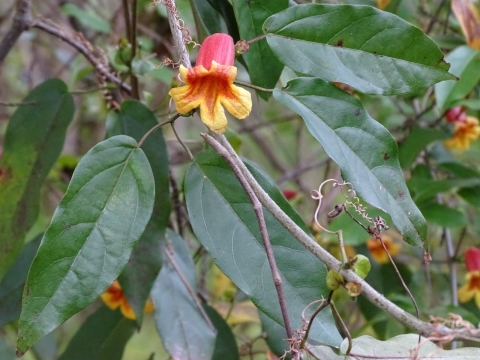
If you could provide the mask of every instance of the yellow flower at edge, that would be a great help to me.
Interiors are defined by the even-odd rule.
[[[116,280],[101,296],[101,298],[108,307],[113,310],[117,309],[119,306],[122,313],[126,318],[130,319],[135,320],[135,314],[133,310],[126,299],[118,281]],[[151,313],[154,309],[154,305],[150,299],[148,299],[145,306],[144,313]]]
[[[384,264],[389,262],[388,256],[380,241],[376,239],[372,238],[372,239],[367,240],[366,244],[368,249],[369,249],[370,253],[374,260],[380,264]],[[388,236],[382,236],[382,240],[391,256],[394,256],[400,252],[401,246],[394,243],[392,239]]]
[[[214,132],[220,134],[225,132],[228,123],[223,106],[236,118],[243,119],[249,115],[252,107],[251,95],[248,91],[232,84],[237,74],[237,68],[233,66],[235,54],[233,40],[228,34],[213,34],[205,39],[200,50],[195,67],[191,68],[180,67],[179,72],[186,85],[169,90],[177,110],[181,114],[186,113],[200,106],[200,116],[203,122]]]
[[[445,146],[450,149],[453,148],[459,150],[464,150],[468,149],[470,145],[470,141],[474,141],[479,137],[480,133],[480,129],[479,122],[477,118],[471,116],[467,116],[465,121],[456,121],[454,124],[454,134],[452,138],[445,141]]]
[[[465,261],[467,269],[466,280],[466,284],[460,287],[457,291],[458,300],[463,303],[470,301],[473,298],[475,298],[475,302],[478,308],[480,308],[480,249],[472,247],[467,249],[465,253]]]

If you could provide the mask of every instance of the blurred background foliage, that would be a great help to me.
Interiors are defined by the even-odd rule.
[[[452,312],[475,324],[479,323],[480,311],[474,302],[458,303],[456,291],[464,282],[465,269],[463,255],[466,247],[479,247],[480,217],[480,141],[472,141],[468,149],[460,151],[446,149],[443,142],[454,135],[453,125],[445,120],[444,111],[455,106],[464,106],[467,115],[480,117],[480,71],[478,51],[468,47],[458,18],[452,13],[450,1],[403,0],[381,1],[368,0],[318,1],[317,3],[378,5],[419,27],[434,39],[447,56],[454,74],[471,82],[455,92],[438,85],[423,92],[406,96],[381,97],[355,93],[373,117],[390,131],[399,145],[399,156],[412,196],[428,221],[428,239],[433,260],[428,267],[424,265],[422,250],[406,245],[395,231],[385,234],[395,246],[391,252],[404,279],[416,299],[422,316],[434,315],[443,317]],[[25,240],[38,247],[38,235],[47,228],[54,210],[65,192],[73,170],[83,154],[106,137],[107,102],[98,85],[94,69],[84,57],[63,41],[35,28],[23,33],[0,67],[0,147],[9,120],[16,108],[8,103],[19,103],[33,87],[51,78],[62,78],[73,95],[76,111],[68,130],[62,154],[41,188],[40,215]],[[105,56],[123,80],[130,67],[141,83],[141,99],[161,119],[172,107],[168,94],[169,89],[177,84],[176,70],[169,66],[159,66],[164,58],[175,59],[176,55],[164,6],[143,0],[137,2],[139,52],[130,65],[127,60],[131,51],[127,39],[122,2],[109,0],[67,1],[47,0],[33,3],[33,13],[54,22],[70,32],[79,32]],[[227,137],[243,157],[254,160],[288,196],[290,202],[313,231],[318,242],[335,254],[339,254],[336,239],[313,226],[313,213],[317,203],[309,195],[324,179],[340,177],[340,170],[326,155],[306,129],[301,118],[272,99],[266,101],[253,95],[253,111],[246,121],[230,121]],[[252,303],[214,266],[207,253],[200,249],[187,225],[185,235],[197,269],[199,291],[228,323],[233,330],[241,358],[274,359],[282,350],[275,347],[273,325],[259,315]],[[369,237],[349,217],[341,216],[329,221],[324,210],[320,218],[333,230],[343,228],[348,254],[364,254],[371,259],[372,269],[367,279],[379,292],[408,311],[414,312],[412,305],[391,265],[378,259],[367,241]],[[335,293],[336,304],[353,337],[370,334],[380,339],[387,339],[408,330],[361,297],[353,302],[343,290]],[[24,358],[40,360],[55,359],[63,353],[88,316],[105,306],[99,301],[78,314],[36,344]],[[168,359],[156,332],[153,315],[147,313],[140,331],[132,331],[121,359]],[[216,16],[217,31],[234,33],[236,24],[226,23],[210,5],[222,1],[178,0],[177,5],[180,16],[194,41],[200,43],[207,34],[200,23],[202,6]],[[0,359],[13,359],[17,325],[6,307],[8,299],[0,289]],[[189,159],[169,128],[164,130],[173,180],[183,202],[182,182]],[[205,129],[196,114],[195,119],[185,118],[176,122],[180,136],[193,152],[203,149],[205,144],[197,135]],[[0,38],[4,37],[11,25],[15,0],[5,0],[0,3]],[[325,199],[326,208],[334,206],[339,198],[338,191],[330,190]],[[239,61],[239,80],[249,82],[248,73]],[[292,77],[286,68],[279,79],[282,86]],[[112,91],[113,100],[121,103],[120,93]],[[198,49],[190,46],[193,60]],[[369,209],[370,216],[376,216],[376,209]]]

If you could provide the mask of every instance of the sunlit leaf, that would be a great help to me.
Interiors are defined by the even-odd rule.
[[[312,135],[318,140],[329,157],[339,165],[344,179],[352,184],[354,189],[365,201],[389,214],[397,229],[408,243],[421,247],[427,244],[425,221],[409,194],[398,160],[396,142],[387,130],[380,124],[370,117],[360,101],[355,97],[346,93],[329,83],[317,78],[299,78],[288,83],[286,88],[274,91],[274,97],[302,117]]]
[[[386,95],[410,93],[427,87],[443,80],[456,79],[447,72],[449,66],[443,59],[443,54],[435,43],[418,28],[394,15],[368,6],[304,4],[292,7],[268,18],[263,26],[269,44],[273,51],[284,64],[294,70],[304,74],[322,78],[331,82],[343,82],[364,93]]]
[[[39,210],[40,190],[45,179],[60,154],[64,143],[66,130],[73,117],[74,109],[73,97],[68,93],[66,85],[60,79],[51,79],[37,86],[23,101],[26,105],[20,106],[15,112],[10,120],[5,136],[3,154],[0,158],[0,279],[14,261],[23,246],[25,235],[37,218]]]
[[[154,180],[150,166],[143,152],[132,138],[122,135],[110,138],[96,145],[82,158],[75,171],[66,193],[57,208],[30,269],[24,291],[18,332],[17,353],[22,354],[41,337],[50,332],[73,315],[93,302],[118,276],[129,259],[133,247],[143,232],[152,212],[154,197]]]

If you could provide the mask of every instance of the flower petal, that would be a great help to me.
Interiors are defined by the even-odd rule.
[[[221,95],[220,100],[223,105],[224,105],[228,112],[238,119],[244,119],[250,114],[252,106],[251,94],[246,90],[232,84],[230,88],[232,96]]]
[[[475,291],[473,291],[469,290],[469,286],[468,283],[458,289],[457,292],[458,300],[463,303],[467,302],[471,300],[475,293]]]
[[[209,106],[209,102],[202,102],[200,105],[200,116],[203,122],[208,126],[210,130],[218,134],[222,134],[225,132],[227,125],[227,121],[225,113],[220,101],[221,100],[217,98],[213,106]]]

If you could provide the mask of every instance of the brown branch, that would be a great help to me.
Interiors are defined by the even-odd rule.
[[[106,64],[96,56],[92,52],[79,37],[66,34],[61,28],[54,24],[51,24],[39,19],[36,19],[31,22],[31,26],[39,29],[61,39],[73,47],[79,52],[93,65],[95,69],[107,79],[118,86],[124,91],[129,94],[131,93],[131,87],[111,72]]]
[[[15,13],[12,25],[10,29],[0,44],[0,66],[3,62],[3,61],[23,31],[27,30],[29,28],[31,21],[30,6],[31,8],[31,0],[17,0],[15,9]]]
[[[462,329],[453,329],[441,324],[432,324],[420,320],[399,307],[379,293],[367,282],[350,270],[340,270],[339,273],[343,276],[345,280],[360,283],[362,287],[362,294],[372,303],[380,309],[388,313],[401,323],[413,329],[418,333],[426,337],[439,336],[447,337],[451,340],[456,339],[473,339],[480,342],[480,337],[469,334]],[[231,157],[240,168],[254,192],[260,201],[274,216],[298,241],[310,251],[330,269],[339,269],[341,263],[317,243],[306,233],[287,215],[283,211],[268,195],[253,177],[224,136],[217,136],[218,140],[228,152]]]
[[[293,334],[286,304],[282,281],[278,268],[275,261],[272,245],[270,241],[263,213],[262,205],[253,191],[242,172],[235,161],[228,152],[221,144],[208,134],[202,133],[201,135],[212,147],[220,155],[224,158],[232,169],[235,175],[243,187],[251,202],[255,211],[269,264],[277,294],[288,339],[293,339]]]

